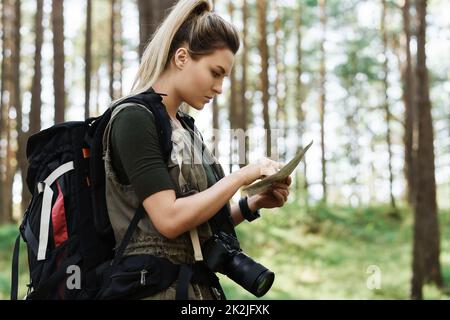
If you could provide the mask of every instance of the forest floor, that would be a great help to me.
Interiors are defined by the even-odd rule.
[[[383,206],[359,208],[339,207],[325,208],[318,205],[307,210],[293,203],[289,203],[280,209],[262,210],[263,217],[251,223],[243,223],[237,229],[241,245],[245,253],[275,273],[275,281],[271,289],[262,299],[409,299],[412,270],[412,215],[407,209],[401,209],[397,215],[392,214],[388,208]],[[441,253],[440,259],[445,286],[441,291],[432,285],[424,285],[424,299],[450,299],[450,211],[440,211]],[[11,258],[13,246],[18,229],[16,225],[0,226],[0,299],[9,299]],[[219,275],[228,299],[257,299],[252,295],[225,276]],[[20,258],[19,296],[23,297],[26,292],[26,284],[29,280],[25,245],[22,242]]]
[[[244,223],[237,228],[243,250],[256,261],[267,267],[275,273],[275,281],[271,289],[263,298],[268,299],[409,299],[412,273],[412,234],[413,216],[408,210],[402,208],[396,216],[386,206],[360,208],[338,207],[325,208],[320,206],[312,207],[307,211],[296,204],[287,204],[282,209],[262,210],[264,217],[251,223]],[[450,220],[448,211],[441,211],[439,215],[441,238],[441,268],[446,285],[441,291],[432,285],[424,285],[424,299],[450,299]],[[221,276],[225,292],[230,299],[253,299],[256,298],[227,278]]]

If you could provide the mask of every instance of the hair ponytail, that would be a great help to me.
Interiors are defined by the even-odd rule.
[[[170,9],[170,13],[159,26],[144,50],[139,68],[132,86],[131,91],[128,95],[117,100],[113,103],[116,103],[128,97],[144,92],[150,88],[169,64],[175,52],[183,43],[187,44],[189,52],[193,59],[198,59],[199,56],[211,53],[216,49],[223,48],[228,48],[235,54],[239,48],[239,39],[238,32],[234,26],[212,11],[212,3],[208,0],[180,0]]]
[[[175,34],[186,20],[193,14],[199,14],[203,11],[211,11],[212,7],[208,0],[187,0],[189,1],[181,0],[172,8],[170,13],[160,26],[157,29],[153,37],[144,50],[140,66],[131,90],[132,95],[147,89],[155,82],[157,78],[163,71],[167,61],[171,44]]]

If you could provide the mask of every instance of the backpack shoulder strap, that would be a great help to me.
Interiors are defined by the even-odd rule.
[[[128,102],[129,103],[126,103],[120,104],[113,109],[111,115],[110,119],[105,129],[103,136],[103,153],[108,152],[109,150],[109,145],[111,130],[113,122],[118,114],[126,108],[132,106],[139,106],[146,110],[147,111],[154,117],[153,113],[145,106],[141,104]]]
[[[161,96],[166,94],[157,93],[152,90],[147,91],[125,99],[118,104],[110,107],[119,112],[124,108],[118,109],[123,105],[141,105],[151,112],[154,117],[156,127],[160,141],[161,151],[166,162],[169,158],[172,150],[172,140],[171,142],[172,128],[170,122],[170,118],[165,107],[162,103],[162,98]]]
[[[12,265],[11,280],[11,300],[17,300],[18,292],[18,281],[19,261],[20,239],[20,234],[19,234],[16,239],[13,251]]]

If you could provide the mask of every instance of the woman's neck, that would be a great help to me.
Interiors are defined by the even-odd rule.
[[[159,93],[163,93],[168,96],[162,96],[162,101],[166,108],[168,113],[171,118],[176,119],[176,115],[182,102],[181,98],[177,95],[175,88],[166,84],[171,83],[170,79],[166,79],[162,75],[152,86],[155,92]]]

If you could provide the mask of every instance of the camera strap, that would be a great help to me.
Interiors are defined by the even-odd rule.
[[[173,154],[176,158],[177,163],[179,167],[179,179],[178,183],[182,191],[188,186],[188,184],[182,172],[183,154],[182,143],[178,142],[179,143],[174,143],[173,148]],[[197,228],[193,228],[190,232],[190,237],[194,252],[195,261],[203,261],[203,257],[200,244]],[[183,136],[177,129],[186,130],[181,127],[175,122],[171,120],[173,130],[172,133],[172,141],[182,140]]]
[[[190,230],[190,236],[193,247],[194,253],[195,261],[203,261],[203,257],[200,244],[197,228],[193,228],[195,229]]]

